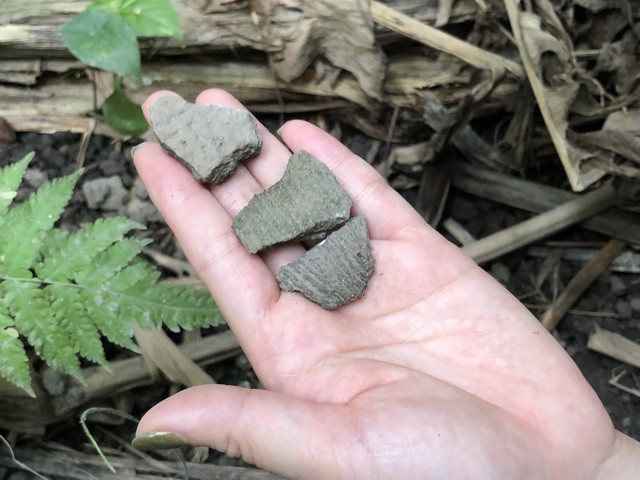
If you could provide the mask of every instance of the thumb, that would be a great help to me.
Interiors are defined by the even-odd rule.
[[[322,478],[341,478],[345,473],[343,469],[345,465],[354,465],[354,435],[349,432],[356,432],[353,410],[346,406],[315,403],[274,392],[219,385],[204,385],[187,389],[154,406],[142,419],[137,430],[137,437],[155,432],[173,432],[193,446],[208,446],[231,456],[238,456],[259,467],[288,477],[309,479]]]

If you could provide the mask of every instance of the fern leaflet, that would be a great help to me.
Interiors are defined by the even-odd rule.
[[[17,190],[27,169],[28,165],[34,156],[33,152],[27,155],[21,160],[10,165],[0,171],[0,220],[6,212],[8,207],[12,202],[16,195]]]
[[[17,163],[0,170],[0,263],[0,346],[4,349],[0,361],[0,375],[32,395],[29,364],[24,343],[31,345],[37,355],[53,368],[75,376],[82,381],[79,357],[108,367],[102,344],[102,337],[118,345],[135,350],[138,346],[132,341],[134,321],[147,328],[164,324],[173,330],[218,325],[223,322],[220,313],[208,292],[173,286],[166,282],[158,282],[160,272],[137,256],[150,240],[140,240],[124,235],[145,227],[122,216],[101,219],[72,233],[53,227],[69,200],[80,172],[46,183],[23,204],[9,208],[30,157]]]
[[[20,339],[13,320],[9,315],[3,304],[0,304],[0,346],[2,353],[0,356],[0,371],[7,380],[26,391],[31,396],[35,395],[30,383],[30,375],[28,359],[22,342]]]
[[[32,282],[25,282],[20,279],[10,279],[3,282],[5,289],[4,302],[14,319],[17,331],[26,337],[39,356],[55,369],[72,375],[81,380],[80,365],[74,348],[62,326],[51,312],[51,306],[48,296],[38,283]]]
[[[4,216],[3,227],[0,231],[0,245],[2,245],[2,253],[0,257],[0,274],[20,278],[31,278],[32,274],[30,270],[37,256],[44,239],[60,216],[71,197],[75,183],[82,172],[78,171],[70,175],[47,183],[29,197],[27,201],[20,205],[9,210]]]
[[[113,217],[104,219],[99,219],[75,232],[70,234],[66,232],[53,230],[45,239],[42,249],[44,259],[36,269],[36,273],[39,278],[50,280],[59,280],[74,279],[75,274],[85,268],[92,265],[96,256],[116,242],[124,238],[124,234],[133,229],[144,229],[145,227],[124,217]]]

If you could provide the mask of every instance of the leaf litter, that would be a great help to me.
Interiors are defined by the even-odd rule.
[[[579,198],[613,178],[618,191],[633,192],[639,178],[640,136],[637,125],[640,99],[639,8],[637,2],[601,0],[574,0],[557,5],[543,0],[493,2],[462,0],[427,5],[419,0],[393,0],[377,2],[327,0],[318,3],[295,0],[252,1],[228,0],[209,2],[203,9],[185,0],[175,2],[183,23],[188,51],[178,52],[175,45],[141,45],[154,56],[145,60],[145,86],[125,85],[137,103],[158,87],[169,88],[189,99],[211,83],[231,91],[257,115],[287,117],[292,112],[320,125],[367,159],[416,205],[428,205],[424,216],[439,217],[449,196],[465,194],[472,205],[446,205],[444,216],[461,213],[463,227],[472,238],[494,233],[523,218],[521,211],[500,217],[472,218],[486,214],[483,198],[537,213]],[[9,79],[10,102],[0,99],[0,109],[11,127],[19,132],[42,129],[86,132],[93,103],[84,100],[95,87],[79,75],[71,86],[66,81],[77,66],[43,64],[34,71],[13,61],[42,38],[2,45],[8,56],[3,78]],[[592,217],[570,247],[538,244],[554,265],[542,266],[520,253],[503,257],[488,268],[493,272],[536,278],[536,270],[550,269],[543,282],[532,287],[527,305],[542,315],[570,281],[562,251],[581,252],[612,237],[640,246],[638,223],[636,199]],[[610,318],[598,317],[598,323],[638,340],[638,330],[620,323],[619,318],[632,318],[637,279],[617,273],[609,279],[619,287],[615,299],[598,309],[579,302],[579,311],[591,314],[615,312]],[[558,334],[569,350],[580,347],[569,335],[581,338],[584,332],[572,326],[577,314],[575,307],[564,316],[565,331]],[[616,424],[637,435],[640,425],[632,417],[615,417]],[[12,27],[17,36],[28,20],[14,12]],[[625,403],[603,388],[598,393],[611,405]],[[418,184],[423,195],[441,192],[426,201],[415,198]],[[44,24],[56,17],[52,13],[32,20]],[[99,125],[95,131],[123,138]],[[606,283],[610,274],[605,271],[597,283]],[[451,171],[431,174],[447,164]],[[0,25],[9,23],[0,12]],[[233,45],[233,55],[224,54]]]

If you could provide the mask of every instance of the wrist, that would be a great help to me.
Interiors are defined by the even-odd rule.
[[[616,431],[616,436],[614,446],[611,454],[602,464],[594,479],[595,480],[616,480],[637,479],[640,471],[640,443],[632,438],[620,432]]]

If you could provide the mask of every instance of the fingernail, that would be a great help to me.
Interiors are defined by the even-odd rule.
[[[132,440],[131,445],[135,448],[141,450],[159,450],[180,448],[186,446],[185,440],[177,434],[173,432],[162,431],[160,432],[154,432],[138,436],[137,436]]]
[[[130,151],[130,155],[133,160],[134,156],[134,155],[137,150],[143,145],[147,142],[143,142],[139,144],[132,147],[131,147]]]
[[[277,132],[278,136],[281,136],[282,131],[284,127],[284,125],[282,126],[279,128],[278,128],[276,132]]]

